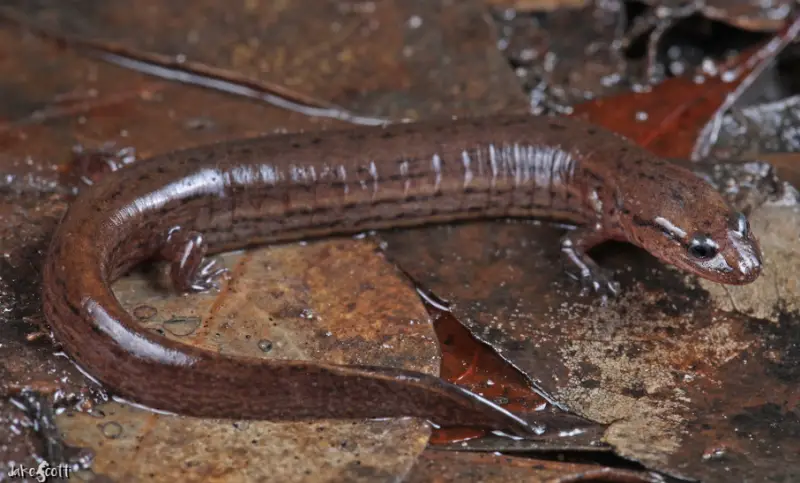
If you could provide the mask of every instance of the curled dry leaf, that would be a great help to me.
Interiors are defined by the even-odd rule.
[[[497,454],[454,453],[430,451],[424,453],[406,480],[409,483],[454,483],[468,481],[485,481],[495,483],[515,483],[521,481],[532,483],[573,483],[598,481],[628,483],[660,483],[664,481],[657,475],[641,471],[623,470],[600,467],[593,465],[542,460],[534,461],[529,459]]]

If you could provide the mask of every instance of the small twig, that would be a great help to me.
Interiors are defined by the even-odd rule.
[[[84,52],[106,62],[160,78],[260,100],[281,108],[310,116],[331,118],[362,125],[383,125],[393,122],[388,119],[357,115],[337,105],[292,90],[278,84],[260,80],[255,80],[228,70],[212,67],[202,63],[187,60],[184,56],[172,56],[140,51],[115,43],[81,38],[56,32],[42,26],[34,24],[10,8],[0,8],[0,20],[4,20],[29,30],[40,36],[63,44]]]

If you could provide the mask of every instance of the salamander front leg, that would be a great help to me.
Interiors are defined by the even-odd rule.
[[[207,247],[202,234],[198,232],[182,230],[178,227],[169,232],[167,239],[161,251],[161,255],[170,262],[170,277],[174,288],[180,292],[203,292],[219,288],[218,280],[229,272],[225,267],[216,267],[216,261],[212,259],[206,259]]]
[[[601,268],[586,252],[596,245],[608,240],[609,238],[606,234],[598,230],[585,228],[576,230],[564,236],[561,242],[561,251],[566,265],[574,269],[567,268],[567,273],[572,277],[580,281],[583,287],[583,292],[592,291],[602,296],[604,300],[609,296],[616,296],[619,292],[619,285],[608,271]]]

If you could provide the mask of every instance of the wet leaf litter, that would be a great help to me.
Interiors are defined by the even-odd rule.
[[[358,242],[374,247],[385,244],[384,253],[412,276],[419,285],[450,302],[453,314],[479,338],[494,345],[502,357],[508,360],[549,395],[556,406],[565,407],[597,423],[611,424],[605,438],[617,452],[668,474],[693,477],[715,482],[726,471],[738,471],[756,478],[770,470],[774,472],[786,467],[781,459],[791,462],[791,445],[785,443],[786,452],[774,457],[772,447],[760,441],[772,437],[779,441],[784,433],[766,430],[776,423],[790,433],[795,402],[789,393],[779,404],[780,392],[770,395],[770,386],[760,380],[759,366],[763,364],[765,373],[790,377],[792,373],[792,339],[784,334],[791,329],[792,319],[780,304],[786,297],[786,291],[777,291],[778,308],[767,317],[774,326],[764,326],[761,313],[728,307],[703,291],[709,290],[628,249],[608,250],[607,260],[622,272],[624,283],[635,287],[629,298],[619,301],[617,308],[624,308],[622,315],[610,308],[606,311],[599,310],[585,300],[574,300],[568,282],[560,278],[554,257],[547,266],[530,266],[539,273],[516,271],[503,268],[504,263],[514,267],[525,267],[548,259],[547,251],[556,248],[549,242],[557,239],[558,229],[524,224],[489,223],[462,227],[447,227],[428,235],[406,232],[379,235],[378,241],[363,240]],[[126,71],[56,50],[50,45],[32,38],[19,41],[11,32],[9,38],[43,57],[70,64],[84,63],[84,67],[63,68],[64,72],[74,71],[75,87],[64,84],[64,80],[50,80],[54,85],[44,92],[75,93],[49,102],[47,95],[35,92],[19,97],[20,101],[32,99],[30,103],[20,102],[14,106],[19,112],[6,115],[13,119],[24,119],[26,112],[41,112],[41,106],[56,103],[60,109],[49,109],[57,115],[21,128],[14,126],[3,132],[16,182],[13,188],[32,206],[20,215],[14,204],[22,203],[19,198],[9,198],[9,210],[16,218],[17,226],[26,223],[28,232],[9,236],[7,261],[16,268],[34,265],[49,232],[57,220],[58,212],[69,199],[54,186],[46,197],[39,190],[32,194],[28,180],[35,178],[37,185],[48,185],[49,179],[59,173],[49,167],[67,159],[74,143],[100,145],[112,139],[121,145],[133,146],[144,156],[186,145],[244,135],[252,135],[271,130],[327,127],[336,121],[320,121],[200,89],[193,89]],[[266,296],[262,293],[268,284],[263,282],[263,271],[254,284],[244,282],[252,264],[266,264],[249,252],[244,256],[248,261],[233,263],[234,277],[226,289],[240,290],[245,299],[228,300],[236,295],[223,290],[222,294],[205,302],[191,297],[173,300],[170,293],[157,286],[150,287],[154,279],[153,273],[137,274],[128,281],[140,281],[129,291],[142,299],[131,299],[130,309],[141,314],[143,323],[177,337],[188,338],[221,350],[242,351],[278,357],[283,355],[321,357],[327,335],[320,329],[331,322],[326,316],[319,319],[319,310],[308,310],[320,292],[308,287],[309,267],[299,262],[302,274],[285,275],[279,263],[277,279],[285,278],[294,282]],[[453,49],[457,67],[472,73],[475,80],[459,89],[437,91],[437,86],[448,86],[447,81],[427,80],[425,76],[403,83],[412,93],[390,86],[394,94],[378,102],[352,90],[352,85],[362,85],[346,79],[338,89],[323,81],[325,89],[316,88],[313,82],[306,91],[361,113],[377,115],[388,114],[423,117],[440,112],[458,112],[473,113],[526,108],[524,97],[508,87],[514,83],[512,70],[498,68],[503,62],[502,56],[493,52],[492,26],[486,22],[483,7],[476,5],[452,7],[428,14],[420,5],[397,7],[367,7],[357,3],[338,13],[359,25],[380,18],[372,28],[384,35],[391,27],[404,34],[397,36],[398,49],[409,39],[427,39],[419,29],[426,27],[436,32],[445,15],[459,19],[455,29],[450,22],[449,41],[435,44]],[[203,420],[195,427],[173,432],[179,436],[170,439],[156,431],[168,419],[177,419],[183,425],[187,418],[168,418],[145,413],[143,424],[131,422],[135,429],[126,434],[124,422],[134,410],[126,406],[106,405],[107,421],[87,429],[78,422],[72,435],[86,434],[87,441],[100,434],[99,443],[86,446],[109,448],[109,455],[99,454],[95,466],[98,474],[108,473],[117,480],[163,470],[116,459],[112,443],[123,439],[143,454],[158,454],[170,449],[170,466],[201,474],[208,471],[233,471],[245,461],[264,458],[257,451],[275,451],[276,447],[260,449],[237,460],[219,459],[212,447],[213,432]],[[301,468],[289,459],[273,467],[263,466],[262,470],[274,473],[276,466],[286,470],[286,479],[317,481],[323,480],[340,471],[347,471],[348,479],[390,479],[409,470],[427,440],[427,428],[421,425],[399,428],[418,435],[416,449],[409,449],[406,459],[386,456],[380,437],[370,448],[360,435],[343,436],[333,431],[335,440],[362,441],[365,447],[353,449],[345,444],[337,459],[320,463],[313,459],[308,466]],[[345,338],[329,345],[325,358],[360,356],[366,347],[381,348],[373,353],[381,364],[427,364],[433,374],[438,368],[436,344],[431,332],[425,333],[427,318],[418,300],[415,316],[420,319],[423,344],[409,342],[404,331],[398,340],[413,345],[411,352],[393,347],[396,343],[381,332],[363,341],[363,333],[353,337],[348,330],[358,330],[365,319],[380,331],[380,316],[362,314],[360,308],[355,308],[353,327],[343,326]],[[52,350],[46,342],[35,345],[16,343],[13,335],[26,331],[27,323],[17,322],[9,337],[11,347],[18,347],[19,353],[35,354],[71,377],[64,381],[53,376],[47,371],[27,382],[47,391],[67,387],[67,391],[82,392],[86,386],[79,375],[70,373],[70,365],[49,356]],[[15,296],[17,294],[35,298],[34,291],[23,277],[8,275],[12,287],[7,290],[18,314],[36,318],[36,302]],[[772,210],[766,219],[781,220],[794,215],[785,191],[754,210]],[[756,378],[751,392],[745,392],[739,399],[730,397],[736,391],[723,383],[739,371],[741,361],[748,361],[747,381]],[[152,36],[142,36],[150,40],[142,45],[131,42],[134,47],[172,55],[170,39],[163,39],[161,44]],[[316,61],[330,61],[332,49],[317,51],[309,47],[312,53],[306,66],[311,79],[318,75]],[[714,411],[721,408],[726,415],[735,414],[735,423],[726,425],[726,417],[719,420],[710,417],[713,411],[692,404],[713,394],[717,399],[706,401]],[[223,55],[218,58],[202,58],[202,62],[238,72],[241,64],[232,63],[232,57]],[[372,70],[371,61],[360,55],[351,58],[344,54],[337,60],[350,63],[347,68]],[[241,319],[259,319],[276,313],[281,314],[284,322],[272,329],[257,320],[250,325]],[[303,428],[297,427],[265,439],[271,442],[293,440]],[[765,464],[738,467],[729,461],[743,463],[737,455],[764,457]],[[420,249],[424,255],[402,262],[403,250],[397,251],[397,246]],[[473,291],[481,289],[479,282],[484,279],[496,282],[490,293],[483,293],[475,302]],[[286,247],[296,251],[295,261],[307,260],[316,243],[309,247]],[[483,41],[460,42],[463,36],[474,32],[477,25],[485,32]],[[773,285],[792,287],[792,271],[788,271],[772,281]],[[340,313],[334,303],[345,296],[332,294],[327,301],[318,301],[334,313]],[[287,331],[298,324],[311,331],[312,338],[299,337]],[[295,25],[299,16],[283,11],[279,25]],[[243,442],[248,436],[239,433],[219,440],[228,442],[222,448],[232,447],[230,441]],[[345,39],[357,44],[372,32],[368,28]],[[194,446],[196,454],[186,454],[185,443],[196,438],[205,443]],[[790,258],[790,247],[778,247],[785,238],[778,237],[774,250]],[[79,12],[78,19],[102,17],[109,12]],[[406,288],[413,296],[413,289],[404,277],[397,273],[395,283]],[[417,69],[419,60],[410,55],[411,60],[399,62],[407,69]],[[109,40],[102,32],[72,31],[68,33],[99,37]],[[110,431],[116,438],[107,438],[111,421],[121,425],[124,432]],[[226,304],[237,309],[234,317],[220,316]],[[357,288],[356,294],[383,290],[383,286],[373,284],[373,289]],[[172,313],[158,303],[185,305]],[[11,378],[20,381],[27,369],[16,369]],[[299,303],[291,304],[287,293],[300,293]],[[72,19],[73,24],[102,27],[102,22],[78,22]],[[80,416],[65,416],[64,426],[79,421]],[[284,451],[298,457],[301,444]],[[286,300],[286,307],[276,309],[268,304]],[[663,431],[639,431],[654,423]],[[266,441],[259,438],[248,441],[253,445],[263,447]],[[375,459],[367,464],[360,451],[374,455]],[[675,440],[675,435],[688,434],[702,437]],[[236,473],[250,479],[258,479],[258,473]],[[458,275],[465,263],[471,276]],[[747,436],[739,436],[738,426],[747,427]],[[484,382],[487,392],[493,381],[490,375]],[[150,442],[163,440],[170,444],[158,447]],[[526,350],[531,343],[540,343],[538,350]],[[496,100],[486,99],[485,92],[495,93]],[[739,401],[759,403],[741,408]],[[489,336],[484,335],[485,327],[475,323],[485,323],[489,328]],[[534,409],[540,407],[531,399],[526,403]],[[125,466],[115,475],[110,467]],[[256,69],[254,77],[270,75]],[[38,137],[49,142],[35,143],[30,139]],[[703,335],[696,341],[688,336],[694,333]],[[346,245],[342,252],[359,251]],[[342,52],[341,44],[335,44],[332,50]],[[51,142],[53,138],[65,140],[61,145]],[[293,259],[286,251],[279,259]],[[524,239],[529,244],[523,247],[515,245]],[[475,82],[484,82],[484,89],[476,88]],[[749,446],[745,442],[757,437],[757,442]],[[370,431],[385,437],[382,432],[372,427]],[[642,112],[648,111],[646,100],[642,103]],[[314,269],[324,271],[325,261]],[[764,357],[773,365],[758,363]],[[375,90],[387,89],[386,85],[376,85]],[[23,362],[30,360],[18,355],[16,360]],[[268,49],[269,41],[257,44]],[[276,453],[272,453],[268,460],[276,461]],[[197,124],[196,119],[214,120]],[[698,453],[703,464],[695,464]],[[46,11],[47,1],[38,6]],[[682,466],[685,461],[692,461],[694,465]],[[226,29],[220,29],[223,35],[231,35]],[[525,360],[537,360],[533,367]],[[71,396],[63,400],[72,401],[79,398]],[[395,20],[406,15],[409,21]],[[276,247],[265,249],[269,253],[276,251]],[[473,69],[484,69],[484,76]],[[392,58],[387,52],[381,59]],[[782,211],[775,214],[776,204]],[[420,101],[428,95],[431,101]],[[454,99],[449,105],[443,99]],[[330,469],[328,473],[313,470]],[[259,471],[249,466],[246,471]],[[203,311],[204,303],[211,307]],[[229,114],[234,108],[238,115]],[[503,402],[501,393],[496,400]],[[264,333],[266,329],[279,332]],[[296,41],[293,47],[302,48]],[[457,70],[450,75],[461,75]],[[721,470],[716,464],[725,465]],[[19,76],[25,78],[24,70]]]

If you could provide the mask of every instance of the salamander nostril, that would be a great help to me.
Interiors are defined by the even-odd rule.
[[[729,224],[730,229],[735,232],[744,238],[748,236],[750,229],[749,222],[744,214],[740,212],[736,212],[731,218]]]

